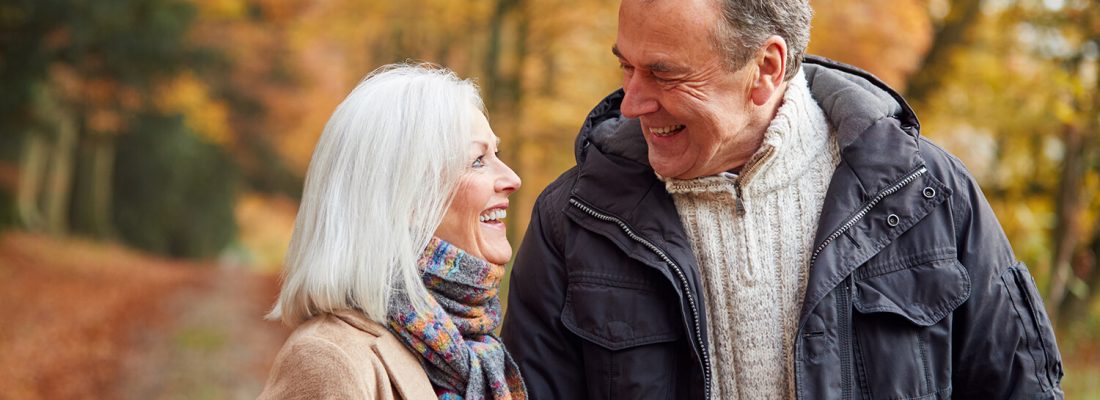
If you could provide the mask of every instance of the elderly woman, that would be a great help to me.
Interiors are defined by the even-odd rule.
[[[278,301],[269,316],[296,328],[278,355],[260,399],[435,399],[526,399],[526,392],[517,368],[494,332],[500,321],[499,283],[512,252],[502,221],[509,205],[508,196],[521,185],[518,176],[497,157],[499,140],[489,127],[476,87],[445,69],[421,66],[386,66],[368,76],[340,104],[327,124],[313,154],[297,219],[286,259],[284,281]]]

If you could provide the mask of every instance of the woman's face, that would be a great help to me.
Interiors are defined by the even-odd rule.
[[[469,253],[501,266],[511,259],[512,251],[506,235],[506,228],[503,222],[509,203],[507,197],[521,185],[520,178],[501,160],[497,157],[499,140],[492,131],[485,116],[479,111],[474,111],[472,131],[473,140],[465,151],[468,156],[468,169],[459,182],[455,196],[436,232],[436,236],[459,247]]]

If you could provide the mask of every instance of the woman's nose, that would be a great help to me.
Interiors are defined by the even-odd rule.
[[[522,182],[518,175],[514,172],[510,166],[502,162],[503,169],[501,172],[501,176],[497,179],[496,186],[496,191],[503,192],[510,194],[515,191],[520,187]]]

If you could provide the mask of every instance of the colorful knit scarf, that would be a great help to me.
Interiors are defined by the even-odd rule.
[[[416,313],[405,293],[399,290],[389,307],[389,325],[399,338],[422,359],[428,376],[440,399],[506,399],[525,400],[527,396],[518,368],[493,331],[501,322],[501,305],[498,295],[500,281],[504,273],[504,268],[471,255],[441,239],[433,238],[419,260],[423,283],[431,295],[428,300],[429,310],[426,314]]]

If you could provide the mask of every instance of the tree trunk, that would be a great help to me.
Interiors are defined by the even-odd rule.
[[[77,129],[71,117],[59,111],[58,113],[56,141],[53,146],[50,156],[50,164],[43,199],[47,232],[56,235],[64,234],[68,231],[69,213],[76,146],[77,140]]]
[[[42,210],[40,205],[42,185],[48,164],[47,154],[48,150],[48,142],[41,132],[31,132],[26,135],[21,155],[18,185],[16,191],[16,212],[21,225],[31,231],[39,231],[44,229]]]
[[[924,103],[932,92],[943,85],[943,81],[950,75],[951,59],[956,50],[968,46],[972,41],[972,31],[980,19],[981,9],[981,0],[951,0],[949,12],[935,32],[931,45],[915,74],[909,79],[905,96],[910,104],[916,105]]]
[[[1057,321],[1060,308],[1066,296],[1067,286],[1073,272],[1071,261],[1080,239],[1080,214],[1082,207],[1082,189],[1084,172],[1083,165],[1084,147],[1081,133],[1077,126],[1067,125],[1064,128],[1064,138],[1065,154],[1061,168],[1060,187],[1056,199],[1056,223],[1053,237],[1054,253],[1052,257],[1052,268],[1047,296],[1048,311],[1052,320]]]
[[[110,135],[96,135],[84,140],[79,160],[78,177],[74,195],[73,214],[73,229],[97,239],[104,239],[113,236],[112,216],[111,212],[112,208],[113,178],[115,159],[115,146],[114,137]]]
[[[1087,311],[1087,306],[1100,290],[1100,262],[1097,258],[1100,254],[1100,223],[1092,222],[1091,240],[1087,248],[1078,250],[1078,243],[1083,239],[1080,234],[1083,229],[1079,216],[1080,212],[1063,213],[1062,206],[1071,201],[1076,203],[1068,205],[1078,209],[1091,206],[1087,200],[1094,194],[1081,194],[1085,184],[1085,174],[1100,167],[1100,118],[1100,94],[1100,72],[1094,72],[1091,101],[1085,102],[1086,109],[1081,113],[1084,120],[1084,132],[1076,132],[1074,141],[1066,140],[1066,156],[1063,166],[1061,189],[1057,200],[1058,216],[1054,239],[1055,249],[1051,286],[1046,305],[1055,323],[1066,327],[1074,314],[1080,311]],[[1077,264],[1087,286],[1087,291],[1083,298],[1066,295],[1069,280],[1074,272],[1074,254],[1083,254],[1079,259],[1086,265]],[[1091,40],[1100,41],[1100,36],[1094,36]],[[1081,71],[1078,64],[1073,70]],[[1059,314],[1067,317],[1058,319]],[[1069,218],[1064,223],[1062,218]]]
[[[527,41],[529,33],[529,17],[521,0],[498,0],[489,21],[489,34],[484,66],[485,98],[486,108],[499,130],[510,132],[502,141],[504,148],[503,155],[519,176],[526,174],[518,156],[523,146],[523,136],[519,131],[522,119],[522,84],[521,77],[527,55]],[[506,220],[508,234],[513,242],[521,233],[518,225],[523,219],[518,214]],[[513,39],[511,51],[506,51],[505,37]],[[517,195],[513,195],[513,203],[523,204]],[[505,33],[510,27],[514,29],[509,36]]]

